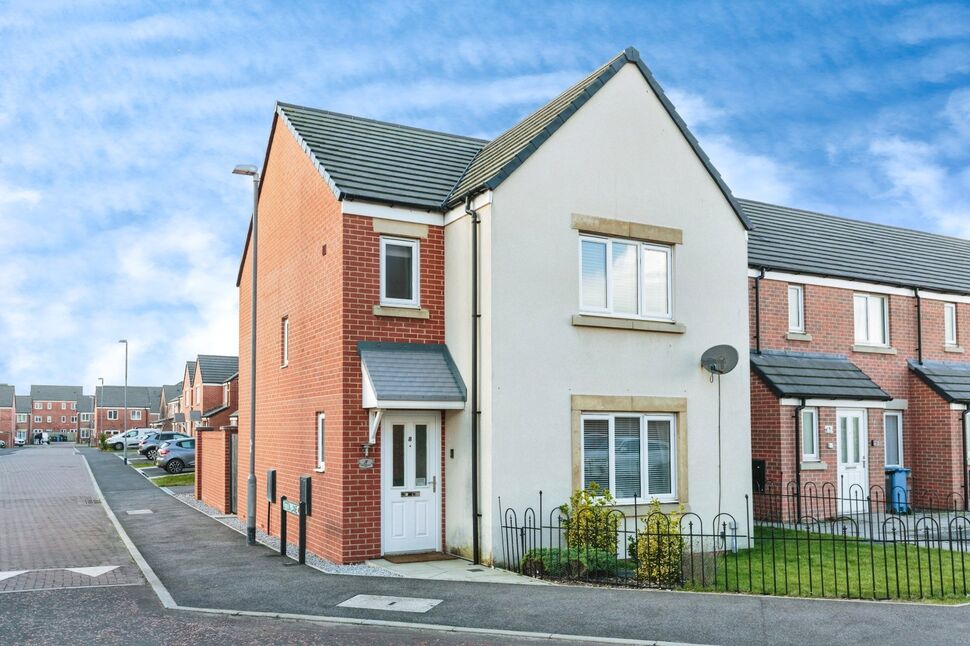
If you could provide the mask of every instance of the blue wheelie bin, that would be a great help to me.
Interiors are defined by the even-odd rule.
[[[886,469],[886,483],[887,511],[900,514],[909,513],[908,498],[908,479],[911,469],[900,467],[890,467]]]

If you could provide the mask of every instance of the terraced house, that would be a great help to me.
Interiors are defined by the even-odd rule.
[[[125,386],[97,386],[95,398],[96,406],[95,416],[98,433],[104,432],[110,435],[128,429],[149,427],[152,422],[159,418],[160,387],[146,386],[128,386],[126,400]]]
[[[967,410],[970,403],[970,363],[964,345],[970,342],[970,241],[744,200],[740,203],[755,227],[751,234],[749,254],[750,273],[752,449],[759,486],[824,490],[841,499],[839,512],[858,510],[872,487],[885,496],[886,471],[902,467],[911,469],[910,490],[921,504],[965,506],[968,476]]]
[[[67,441],[75,441],[78,434],[78,403],[83,393],[82,386],[40,385],[31,385],[30,397],[31,401],[31,439],[44,433],[53,434],[64,436]]]
[[[669,508],[679,504],[710,519],[720,510],[744,518],[744,495],[750,492],[748,362],[717,380],[700,366],[704,349],[722,343],[743,350],[748,342],[746,238],[749,220],[634,49],[628,49],[495,139],[489,141],[280,103],[273,117],[259,194],[256,385],[257,526],[278,532],[279,495],[299,499],[299,477],[311,475],[313,497],[308,527],[309,550],[337,562],[353,562],[386,554],[443,550],[486,562],[502,560],[499,497],[506,509],[536,505],[540,489],[551,507],[592,482],[611,488],[622,510],[656,497]],[[248,451],[252,229],[240,267],[239,454]],[[264,505],[266,472],[277,471],[276,498]],[[246,468],[240,468],[238,486],[245,492]]]
[[[6,384],[0,384],[0,440],[8,447],[12,446],[15,437],[17,413],[16,412],[16,396],[14,386]]]
[[[194,436],[199,427],[219,427],[228,423],[231,411],[225,403],[227,396],[226,390],[233,377],[238,374],[238,357],[219,355],[198,355],[195,361],[187,362],[183,384],[183,398],[182,411],[186,432]]]
[[[30,442],[30,431],[32,412],[32,407],[29,395],[15,395],[15,411],[16,415],[15,424],[15,441],[21,440],[25,443]]]

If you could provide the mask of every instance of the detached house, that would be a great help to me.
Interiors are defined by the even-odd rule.
[[[274,115],[259,194],[256,409],[257,526],[278,533],[279,495],[299,499],[299,477],[311,475],[313,497],[308,526],[308,549],[335,562],[351,562],[393,553],[442,550],[490,562],[502,559],[500,508],[534,506],[541,489],[550,508],[593,482],[609,487],[623,511],[654,498],[712,519],[719,510],[744,519],[744,495],[750,492],[748,362],[716,380],[699,365],[702,352],[717,344],[730,344],[743,353],[749,337],[747,310],[747,218],[638,55],[629,48],[494,140],[486,141],[280,103]],[[252,234],[240,266],[239,455],[248,452]],[[266,472],[277,472],[277,499],[265,505]],[[238,468],[238,490],[246,491],[247,468]]]
[[[919,504],[965,505],[968,474],[967,410],[970,399],[970,363],[963,345],[970,343],[970,241],[755,202],[740,201],[755,227],[750,239],[750,271],[752,449],[758,488],[825,491],[841,499],[839,511],[858,510],[872,487],[878,497],[893,495],[885,489],[885,470],[903,467],[912,469],[910,487]]]

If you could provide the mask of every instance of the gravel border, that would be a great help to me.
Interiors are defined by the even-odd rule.
[[[398,578],[403,577],[399,574],[378,566],[364,564],[338,565],[307,551],[306,556],[306,564],[325,573],[358,576],[378,576]],[[236,516],[226,515],[196,499],[193,494],[183,494],[169,493],[175,498],[227,526],[243,535],[246,533],[246,527]],[[257,541],[269,547],[278,553],[280,548],[279,538],[265,533],[257,528]],[[287,554],[296,560],[298,549],[296,545],[287,544]]]

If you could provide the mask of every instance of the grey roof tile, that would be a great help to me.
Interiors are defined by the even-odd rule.
[[[157,413],[160,401],[160,387],[135,386],[127,386],[127,408],[146,408]],[[125,403],[125,386],[97,386],[96,393],[98,407],[117,408],[123,407]]]
[[[970,363],[942,362],[925,362],[921,364],[911,360],[909,364],[911,370],[948,402],[965,403],[970,403]]]
[[[15,405],[15,387],[12,385],[4,384],[0,384],[0,407],[8,407],[13,408]]]
[[[868,400],[878,400],[887,401],[893,398],[878,386],[869,376],[843,356],[781,351],[765,351],[760,354],[753,353],[750,357],[752,368],[778,397]]]
[[[201,372],[202,383],[209,384],[223,384],[232,376],[238,372],[238,356],[210,355],[198,355],[197,362],[198,368]]]
[[[31,385],[31,398],[35,401],[77,401],[84,391],[81,386],[41,385]]]
[[[182,392],[182,382],[175,384],[162,386],[161,399],[167,403],[181,396]]]
[[[384,401],[466,401],[466,389],[463,381],[446,346],[442,344],[419,344],[405,343],[359,342],[358,347],[363,367],[371,381],[378,399]]]
[[[32,407],[32,401],[29,395],[16,395],[16,410],[20,412],[24,412],[29,411]]]
[[[292,132],[296,135],[341,198],[372,200],[435,210],[439,209],[466,168],[486,141],[478,139],[416,128],[279,102],[278,111]]]
[[[741,199],[740,204],[756,228],[749,235],[749,265],[753,267],[868,281],[892,285],[970,294],[970,240],[962,239]]]
[[[81,413],[91,413],[94,409],[93,396],[89,395],[83,395],[78,401],[78,405],[77,410]]]

